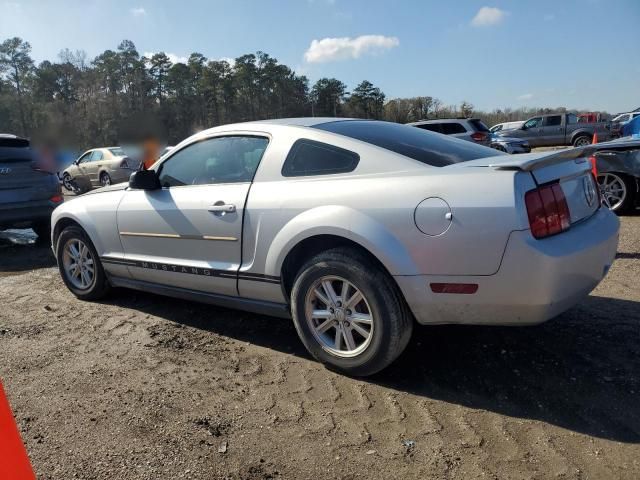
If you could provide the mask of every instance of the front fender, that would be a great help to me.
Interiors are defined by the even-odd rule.
[[[392,275],[414,275],[419,273],[406,248],[383,224],[357,210],[344,206],[329,205],[314,208],[307,210],[292,218],[277,234],[270,245],[265,264],[265,274],[279,276],[286,257],[297,244],[308,238],[319,235],[333,235],[349,239],[366,249],[376,257]]]

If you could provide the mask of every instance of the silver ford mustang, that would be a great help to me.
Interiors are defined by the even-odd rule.
[[[603,278],[615,258],[619,226],[618,217],[602,206],[590,164],[580,149],[514,156],[413,127],[377,121],[309,118],[254,122],[217,127],[191,136],[157,161],[151,170],[134,173],[128,183],[106,187],[63,204],[53,212],[52,244],[64,282],[75,296],[90,301],[103,297],[111,287],[125,287],[294,319],[298,334],[310,353],[323,363],[352,375],[370,375],[389,365],[407,346],[415,320],[421,324],[463,323],[468,324],[521,325],[539,323],[558,315],[586,296]]]

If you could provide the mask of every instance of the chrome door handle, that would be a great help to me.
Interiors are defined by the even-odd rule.
[[[208,211],[216,213],[234,213],[236,210],[236,206],[233,204],[225,204],[222,202],[216,202],[216,203],[208,207]]]

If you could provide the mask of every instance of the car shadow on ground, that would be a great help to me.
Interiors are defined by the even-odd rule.
[[[56,265],[55,259],[49,245],[49,238],[43,241],[37,238],[35,234],[29,229],[25,230],[20,230],[4,231],[0,232],[0,277],[36,269],[51,267]]]
[[[412,340],[403,355],[387,369],[364,381],[430,399],[439,400],[514,417],[540,420],[577,432],[622,442],[640,443],[639,369],[638,341],[640,337],[640,302],[590,296],[580,305],[551,321],[535,327],[424,326],[416,327]],[[113,294],[108,303],[140,310],[171,321],[242,341],[310,359],[298,338],[291,321],[273,318],[123,290]]]

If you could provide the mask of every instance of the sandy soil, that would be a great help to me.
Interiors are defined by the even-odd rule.
[[[47,247],[30,244],[16,245],[0,237],[0,373],[33,464],[40,479],[153,479],[398,478],[443,479],[498,478],[629,479],[640,478],[640,216],[624,218],[618,259],[604,283],[580,305],[545,325],[525,328],[418,327],[407,351],[391,368],[368,380],[352,379],[330,372],[310,359],[301,346],[291,322],[122,290],[102,303],[80,303],[64,288]]]

